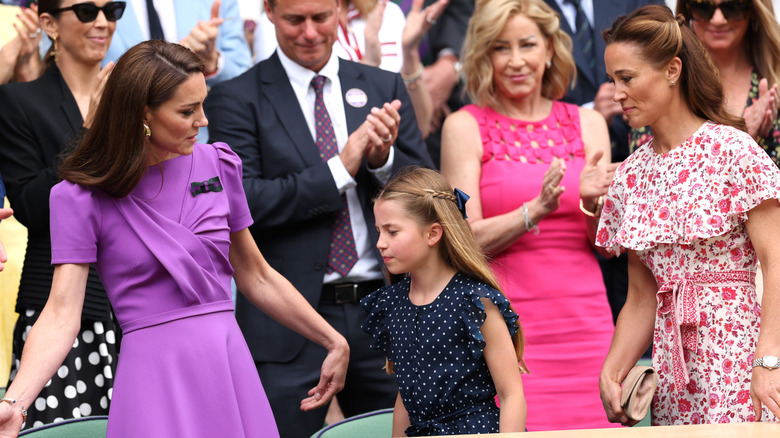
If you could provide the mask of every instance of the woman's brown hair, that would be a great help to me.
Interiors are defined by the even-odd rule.
[[[618,17],[610,28],[603,32],[603,38],[607,45],[615,43],[627,43],[637,46],[645,60],[657,68],[661,68],[677,56],[682,61],[682,70],[678,84],[683,97],[694,114],[717,123],[733,126],[744,131],[746,127],[743,119],[732,115],[726,110],[723,90],[717,71],[708,54],[692,30],[684,24],[682,16],[675,17],[667,6],[649,5],[639,8],[630,14]]]
[[[501,291],[499,284],[474,236],[468,223],[459,209],[456,196],[444,177],[435,170],[411,166],[403,169],[386,184],[374,200],[392,200],[398,202],[409,216],[423,226],[437,223],[441,225],[443,230],[439,248],[441,256],[461,274]],[[518,329],[513,338],[516,354],[522,370],[527,371],[526,366],[522,358],[524,346],[522,330],[519,319],[516,323]]]
[[[62,178],[80,185],[97,188],[114,197],[124,197],[132,191],[140,181],[148,165],[150,146],[144,135],[143,119],[145,108],[155,109],[173,97],[178,87],[193,74],[203,74],[204,66],[197,56],[190,50],[180,45],[157,40],[148,40],[133,47],[120,57],[107,81],[91,127],[72,153],[61,163],[59,171]]]

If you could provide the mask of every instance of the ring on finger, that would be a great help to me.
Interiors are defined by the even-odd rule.
[[[384,143],[387,143],[391,141],[392,140],[392,136],[393,135],[389,134],[387,136],[381,139]]]
[[[435,25],[437,21],[437,20],[433,18],[429,15],[427,15],[426,14],[425,19],[430,25]]]
[[[552,184],[551,182],[549,185],[548,183],[548,187],[551,191],[555,191],[557,188],[557,186]]]
[[[35,32],[28,34],[28,37],[31,39],[37,38],[40,34],[40,29],[37,29]]]

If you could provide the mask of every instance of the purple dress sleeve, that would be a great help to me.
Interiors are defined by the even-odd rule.
[[[220,176],[223,186],[227,193],[230,206],[230,213],[228,221],[231,232],[235,232],[248,227],[253,223],[242,183],[242,163],[240,159],[230,148],[226,143],[217,142],[212,145],[215,149],[219,158]]]
[[[101,230],[100,208],[92,190],[67,181],[62,181],[53,187],[50,194],[50,224],[52,255],[52,264],[75,263],[92,263],[97,261],[97,244]]]

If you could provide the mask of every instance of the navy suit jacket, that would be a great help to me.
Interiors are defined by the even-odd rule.
[[[278,56],[275,52],[270,58],[257,64],[243,75],[218,85],[211,90],[205,105],[212,141],[225,141],[242,158],[244,187],[254,223],[250,230],[267,261],[297,288],[313,307],[317,308],[323,284],[334,215],[344,204],[328,166],[320,157],[318,148],[308,129],[303,113]],[[395,147],[394,170],[410,164],[432,165],[417,125],[411,102],[400,75],[344,60],[339,60],[339,76],[343,93],[355,87],[367,93],[368,103],[358,109],[344,102],[348,131],[353,132],[363,123],[370,110],[396,98],[401,100],[401,122]],[[236,316],[256,361],[286,362],[294,358],[303,346],[305,339],[274,321],[239,295]],[[357,189],[371,242],[376,242],[372,199],[380,185],[368,171],[365,161],[356,175]]]
[[[587,64],[587,60],[583,52],[575,50],[573,54],[577,68],[577,82],[574,90],[569,90],[564,100],[581,105],[593,100],[600,86],[608,80],[604,63],[604,54],[606,46],[601,33],[611,27],[615,19],[621,15],[627,14],[642,6],[650,4],[665,4],[663,0],[593,0],[594,16],[594,40],[596,60],[596,77],[588,68],[584,71],[579,67]],[[561,16],[560,25],[562,30],[573,37],[574,33],[555,0],[545,0],[547,4]]]

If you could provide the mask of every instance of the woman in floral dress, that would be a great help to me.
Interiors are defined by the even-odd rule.
[[[724,96],[716,71],[694,33],[662,6],[650,6],[618,19],[605,34],[607,72],[615,83],[615,95],[632,127],[650,125],[655,135],[653,140],[639,147],[617,170],[606,199],[597,236],[597,244],[616,252],[629,251],[629,297],[619,317],[611,346],[600,377],[601,398],[610,421],[633,425],[620,407],[620,382],[653,340],[653,364],[659,374],[659,384],[652,406],[652,422],[657,425],[776,420],[780,410],[775,400],[780,400],[780,374],[767,356],[780,356],[777,267],[779,261],[780,172],[762,148],[745,131],[745,121],[730,115],[724,104]],[[755,293],[755,269],[758,258],[764,267],[765,291],[762,308]]]
[[[778,111],[780,75],[780,25],[775,16],[771,0],[740,0],[729,2],[725,7],[713,8],[710,3],[693,0],[678,0],[676,14],[681,14],[702,43],[719,72],[729,112],[745,119],[747,131],[770,156],[776,165],[780,166],[780,115]],[[631,130],[629,147],[631,151],[651,138],[653,132],[646,126]]]

